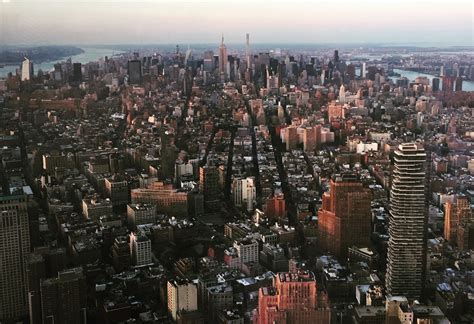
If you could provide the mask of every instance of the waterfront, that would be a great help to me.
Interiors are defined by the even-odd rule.
[[[407,77],[410,81],[414,81],[418,76],[422,76],[427,77],[430,81],[430,85],[432,85],[432,79],[437,76],[435,76],[428,74],[417,72],[407,70],[395,69],[394,68],[393,72],[399,74],[403,77]],[[465,91],[474,91],[474,81],[470,81],[464,80],[462,90]],[[391,81],[396,82],[397,77],[391,77]],[[440,77],[440,88],[442,85],[442,80]]]
[[[84,64],[90,62],[97,61],[101,58],[106,56],[111,57],[117,54],[124,53],[121,51],[111,49],[95,48],[81,48],[85,51],[82,53],[77,55],[71,56],[72,63],[80,63]],[[65,57],[58,60],[51,61],[34,64],[34,70],[35,74],[40,70],[47,72],[53,69],[55,64],[57,63],[66,61],[69,57]],[[16,65],[6,65],[2,68],[0,68],[0,78],[5,78],[10,72],[14,74],[16,70],[20,71],[20,64]]]

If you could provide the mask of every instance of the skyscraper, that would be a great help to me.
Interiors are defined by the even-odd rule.
[[[142,80],[142,72],[141,61],[139,60],[132,60],[128,61],[128,67],[129,83],[132,84],[140,84]]]
[[[455,91],[462,91],[463,79],[460,77],[456,77],[455,82]]]
[[[219,182],[219,175],[218,170],[216,166],[206,165],[200,168],[199,175],[199,184],[200,192],[203,193],[205,206],[210,212],[219,208],[219,199],[220,195]]]
[[[75,268],[59,272],[58,277],[41,281],[41,303],[43,324],[50,324],[65,323],[78,324],[85,323],[85,314],[87,302],[86,299],[86,282],[81,268]]]
[[[0,196],[0,321],[4,320],[13,319],[27,315],[28,311],[27,298],[27,274],[26,269],[27,257],[29,252],[30,242],[27,207],[27,198],[23,193],[3,196]]]
[[[423,148],[418,143],[406,143],[400,145],[394,154],[394,167],[390,199],[389,237],[388,248],[386,286],[388,295],[402,295],[411,298],[418,298],[422,295],[426,266],[426,251],[427,207],[426,154]]]
[[[432,91],[434,92],[439,91],[440,87],[440,79],[438,78],[433,78],[432,81]]]
[[[228,76],[226,75],[227,65],[227,60],[228,60],[227,56],[227,52],[226,47],[224,43],[224,37],[222,34],[222,38],[221,43],[219,47],[219,73],[220,77],[224,79],[224,80],[227,79]]]
[[[347,256],[348,248],[354,245],[361,246],[366,246],[370,243],[371,225],[371,195],[370,190],[364,187],[354,174],[334,175],[330,183],[330,193],[326,192],[323,196],[323,204],[321,210],[318,211],[318,226],[320,247],[324,252],[328,251],[337,256]]]
[[[82,80],[82,64],[80,63],[74,63],[73,66],[73,75],[72,77],[73,81],[77,82],[81,82]]]
[[[24,61],[22,62],[21,75],[21,80],[23,81],[27,80],[25,81],[31,80],[34,74],[33,65],[32,61],[25,57]]]
[[[442,79],[442,91],[447,92],[451,92],[453,91],[454,81],[455,81],[454,77],[448,76],[444,76]]]
[[[250,42],[249,37],[250,37],[248,33],[246,35],[246,55],[247,69],[250,69],[251,71],[251,53]]]

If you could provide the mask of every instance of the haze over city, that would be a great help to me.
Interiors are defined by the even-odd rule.
[[[223,31],[227,43],[243,43],[245,32],[251,32],[254,43],[374,43],[428,46],[437,45],[473,45],[473,2],[468,0],[398,1],[347,0],[339,1],[315,1],[297,0],[289,2],[281,0],[271,1],[215,1],[127,1],[105,0],[94,1],[84,0],[4,0],[0,5],[0,43],[33,45],[68,44],[76,45],[97,44],[215,43]]]
[[[0,324],[474,324],[474,86],[473,1],[439,1],[361,1],[245,0],[238,1],[4,0],[0,1]]]

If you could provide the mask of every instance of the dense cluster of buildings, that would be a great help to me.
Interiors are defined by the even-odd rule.
[[[19,73],[0,81],[0,320],[36,323],[361,323],[471,323],[474,319],[474,165],[473,92],[462,91],[464,82],[474,78],[472,58],[385,55],[379,60],[364,58],[359,49],[300,51],[295,49],[252,52],[248,34],[245,50],[227,48],[223,36],[217,51],[141,50],[83,64],[67,61],[55,65],[54,70],[34,74],[33,63],[26,58]],[[396,74],[402,69],[437,74],[438,78],[409,80]]]

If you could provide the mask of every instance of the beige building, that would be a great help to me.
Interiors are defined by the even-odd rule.
[[[181,280],[170,280],[167,284],[168,306],[168,310],[174,320],[178,319],[177,318],[177,312],[183,310],[189,312],[198,310],[197,289],[197,285],[189,281]]]

